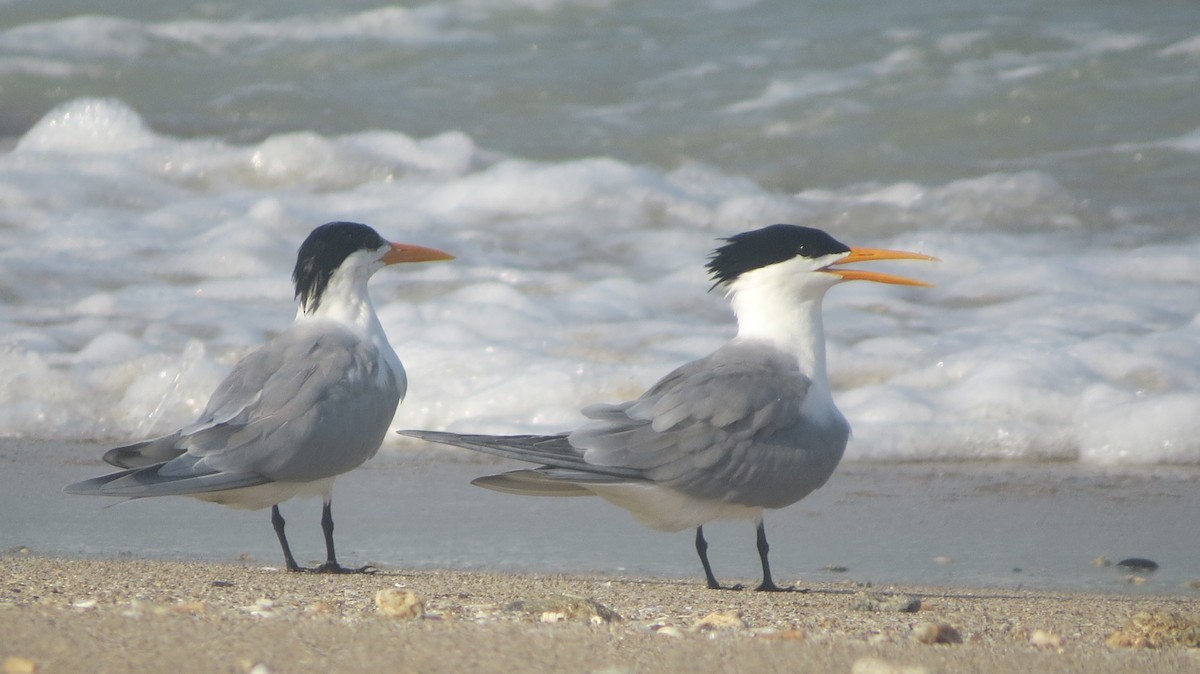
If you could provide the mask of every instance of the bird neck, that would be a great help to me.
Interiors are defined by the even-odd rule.
[[[404,397],[407,387],[406,371],[390,343],[375,310],[367,289],[368,275],[357,276],[340,274],[334,274],[322,293],[320,300],[316,305],[300,306],[296,321],[332,321],[351,331],[364,341],[375,346],[381,363],[393,374],[400,397]]]
[[[801,371],[820,387],[827,382],[825,344],[822,316],[823,291],[813,292],[812,288],[797,288],[788,284],[757,283],[749,286],[731,288],[731,304],[738,320],[738,339],[765,341],[795,357]]]
[[[298,310],[297,319],[303,318],[335,321],[362,336],[367,337],[373,334],[382,334],[382,327],[377,317],[367,289],[367,278],[356,275],[339,274],[335,273],[321,293],[319,301],[303,305]]]

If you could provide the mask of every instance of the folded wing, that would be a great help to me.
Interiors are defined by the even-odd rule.
[[[213,395],[204,412],[195,423],[171,435],[108,451],[103,460],[129,470],[71,485],[67,492],[134,497],[192,493],[237,488],[274,481],[310,481],[337,475],[360,465],[378,450],[401,396],[395,375],[383,364],[375,347],[343,329],[323,325],[318,328],[297,325],[239,362]]]
[[[637,400],[616,404],[591,405],[583,411],[592,421],[566,436],[491,436],[403,430],[402,434],[543,465],[539,468],[480,478],[474,484],[512,493],[552,495],[581,495],[593,487],[625,481],[641,481],[670,487],[696,498],[757,507],[780,507],[793,503],[824,483],[839,461],[850,431],[844,419],[835,412],[824,418],[807,418],[800,412],[813,383],[799,371],[795,358],[767,344],[735,340],[707,357],[682,366],[659,381]]]

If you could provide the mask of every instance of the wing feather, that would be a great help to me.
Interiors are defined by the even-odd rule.
[[[380,357],[377,348],[344,329],[327,322],[296,325],[241,360],[217,389],[197,421],[172,435],[108,451],[104,460],[121,467],[155,469],[115,479],[120,484],[108,484],[106,493],[136,481],[159,480],[176,484],[159,489],[201,489],[201,484],[224,484],[215,475],[227,475],[229,484],[250,481],[310,481],[337,475],[361,464],[378,450],[401,397],[397,378]],[[190,487],[182,483],[187,480],[196,480]],[[165,491],[161,493],[192,493],[181,491]]]
[[[794,358],[767,344],[735,340],[707,357],[682,366],[649,389],[639,400],[626,406],[593,407],[586,410],[593,421],[568,436],[572,445],[583,450],[586,463],[607,469],[617,467],[641,470],[646,478],[693,496],[754,506],[779,507],[792,503],[824,483],[840,458],[848,435],[848,426],[838,413],[817,422],[800,413],[812,382],[800,372]]]
[[[783,507],[798,500],[826,481],[840,459],[850,432],[847,424],[830,402],[828,415],[812,418],[801,414],[813,383],[801,373],[795,358],[766,343],[734,340],[709,356],[683,366],[667,375],[634,402],[591,405],[582,411],[591,420],[572,433],[555,436],[488,436],[426,431],[399,431],[405,435],[543,465],[534,469],[481,478],[480,486],[516,493],[562,495],[577,495],[580,491],[547,484],[551,481],[569,482],[584,488],[627,481],[649,482],[671,487],[691,497],[754,507]]]

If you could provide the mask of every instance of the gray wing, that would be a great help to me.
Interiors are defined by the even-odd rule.
[[[669,486],[693,496],[750,506],[779,507],[789,505],[825,483],[842,456],[850,429],[835,409],[827,419],[812,422],[799,414],[812,382],[800,372],[794,358],[768,345],[735,340],[707,357],[682,366],[659,381],[638,400],[612,405],[593,405],[583,412],[594,421],[565,436],[487,436],[425,431],[399,431],[405,435],[540,464],[541,468],[481,478],[474,484],[510,493],[564,495],[588,493],[585,486],[644,479]],[[584,490],[563,489],[547,484],[554,480],[574,483]]]
[[[218,390],[200,422],[183,431],[180,443],[204,465],[223,472],[255,472],[280,481],[307,481],[336,475],[358,466],[376,453],[393,417],[401,395],[395,374],[384,363],[375,347],[342,328],[323,327],[289,331],[240,363]]]
[[[132,496],[205,491],[272,481],[308,481],[334,476],[360,465],[378,450],[401,396],[395,374],[383,364],[375,347],[343,329],[326,324],[295,326],[238,363],[212,396],[204,412],[195,423],[170,436],[111,450],[104,456],[107,462],[144,471],[117,473],[67,487],[75,493],[97,493]],[[142,489],[149,494],[126,493]]]
[[[843,453],[850,427],[835,410],[824,420],[807,420],[800,412],[812,382],[800,372],[794,358],[764,343],[735,340],[707,357],[685,365],[663,378],[636,401],[613,405],[594,405],[583,412],[594,421],[569,434],[570,445],[583,450],[586,463],[604,471],[619,468],[639,470],[646,479],[677,489],[692,496],[752,506],[779,508],[799,500],[826,481]]]
[[[264,389],[285,363],[281,360],[289,354],[290,333],[285,333],[274,341],[255,351],[239,361],[210,397],[205,409],[196,421],[173,434],[109,450],[101,457],[106,463],[125,468],[143,467],[169,461],[187,452],[189,446],[187,438],[226,424],[235,424],[259,403]]]

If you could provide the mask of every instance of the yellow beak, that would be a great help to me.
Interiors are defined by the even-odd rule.
[[[385,264],[391,264],[455,259],[453,255],[436,249],[409,244],[391,243],[391,249],[381,258]]]
[[[831,266],[867,261],[907,259],[912,260],[937,261],[935,257],[912,252],[893,250],[852,247],[848,256],[832,264]],[[864,280],[890,284],[930,287],[934,284],[895,275],[854,269],[832,269],[828,267],[822,270],[836,274],[847,280]]]

